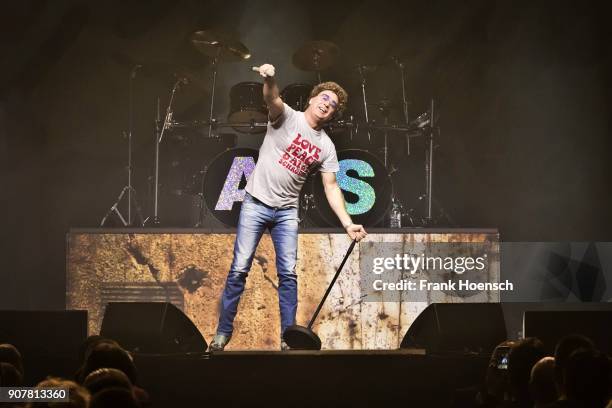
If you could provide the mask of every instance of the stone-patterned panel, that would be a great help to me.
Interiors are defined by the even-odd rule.
[[[161,301],[169,298],[187,314],[208,341],[213,337],[217,322],[220,297],[231,262],[235,235],[230,233],[79,233],[68,234],[67,273],[67,309],[88,309],[90,334],[98,333],[104,312],[104,303],[109,299],[128,301]],[[359,243],[331,292],[313,328],[322,340],[324,349],[394,349],[398,347],[403,335],[419,313],[432,301],[457,302],[499,302],[499,292],[483,292],[468,298],[436,294],[425,299],[413,299],[403,292],[399,292],[395,301],[363,302],[360,290]],[[265,233],[257,250],[235,323],[235,333],[227,350],[254,349],[278,349],[280,333],[275,259],[273,245],[269,235]],[[307,325],[351,242],[345,234],[300,234],[297,269],[299,290],[298,324]],[[497,249],[497,234],[409,233],[371,234],[363,242],[401,242],[406,246],[421,242],[489,242]],[[494,282],[499,280],[499,258],[491,259],[488,280]]]

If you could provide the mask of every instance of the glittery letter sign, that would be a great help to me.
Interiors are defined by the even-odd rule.
[[[235,202],[243,202],[246,193],[244,189],[238,189],[243,176],[247,180],[255,168],[255,162],[253,157],[235,157],[233,161],[217,203],[214,210],[224,210],[231,211],[234,203]]]
[[[361,180],[348,176],[346,171],[351,170],[356,171],[358,176],[363,177],[374,177],[375,173],[371,165],[365,161],[354,159],[344,159],[339,162],[339,171],[337,175],[338,184],[341,189],[356,194],[360,199],[355,203],[346,202],[346,206],[347,212],[351,215],[357,215],[365,213],[374,206],[376,198],[375,192],[371,185]]]

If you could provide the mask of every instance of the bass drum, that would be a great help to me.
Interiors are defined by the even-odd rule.
[[[336,175],[338,184],[343,193],[346,204],[347,211],[355,224],[361,224],[365,227],[381,226],[392,204],[393,191],[392,180],[383,163],[374,155],[364,150],[350,149],[337,152],[340,169]],[[340,222],[328,203],[324,191],[320,175],[318,172],[311,175],[303,189],[301,203],[303,203],[305,195],[310,195],[312,204],[306,212],[307,217],[313,225],[318,227],[340,226]]]
[[[219,154],[211,161],[206,169],[203,184],[203,195],[206,206],[211,214],[218,220],[228,226],[237,227],[242,202],[245,196],[246,181],[253,171],[258,158],[258,150],[245,148],[237,148],[227,150]]]
[[[268,119],[268,110],[263,99],[263,84],[255,82],[242,82],[233,86],[230,91],[230,112],[227,119],[231,123],[242,123],[247,124],[251,122],[260,123],[267,123]],[[267,127],[233,127],[236,131],[244,133],[264,133]]]
[[[297,111],[304,111],[308,107],[309,95],[314,86],[310,85],[301,83],[295,83],[287,86],[282,90],[281,95],[281,99],[288,105],[292,108]]]

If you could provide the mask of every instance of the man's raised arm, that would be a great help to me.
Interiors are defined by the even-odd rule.
[[[273,65],[269,64],[264,64],[259,67],[252,68],[261,74],[260,75],[264,77],[263,88],[263,98],[269,110],[269,121],[274,122],[283,113],[284,107],[282,99],[280,97],[280,93],[274,77],[275,73],[275,69]]]

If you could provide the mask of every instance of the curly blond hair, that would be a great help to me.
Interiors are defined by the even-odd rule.
[[[338,98],[338,102],[337,113],[341,113],[345,110],[348,99],[348,94],[340,85],[335,82],[328,81],[330,82],[324,82],[314,86],[310,94],[310,98],[316,97],[318,95],[323,91],[327,90],[332,92],[336,94]]]

